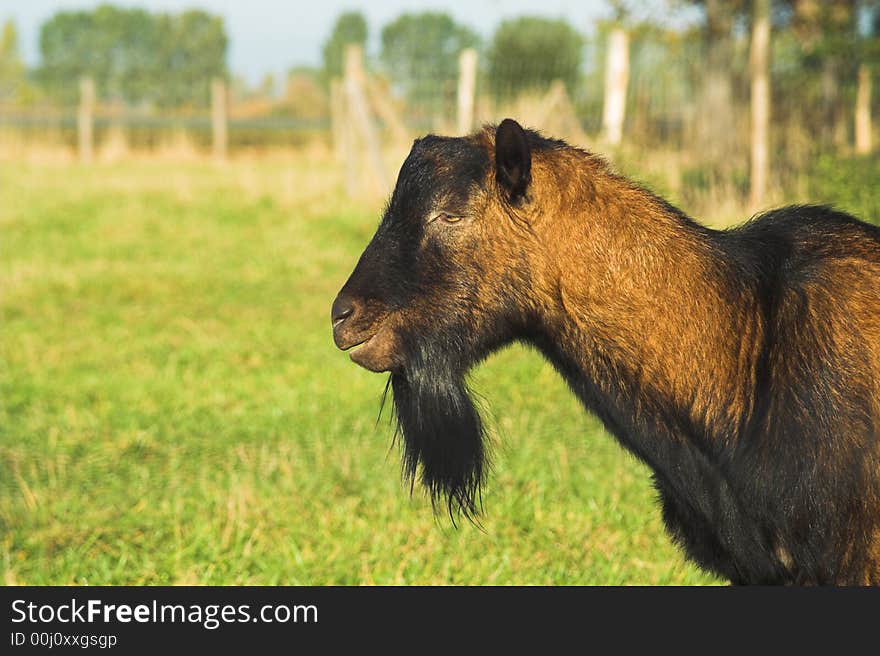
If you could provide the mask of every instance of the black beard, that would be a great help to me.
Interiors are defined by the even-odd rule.
[[[473,522],[481,509],[481,487],[489,467],[484,441],[485,433],[479,413],[471,398],[464,380],[464,373],[436,358],[415,357],[402,372],[392,373],[389,382],[393,395],[393,406],[396,417],[396,434],[403,437],[403,474],[411,489],[418,476],[436,509],[438,502],[444,502],[453,522],[459,513]]]

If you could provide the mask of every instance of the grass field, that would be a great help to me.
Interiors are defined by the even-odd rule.
[[[663,532],[647,472],[584,413],[549,366],[533,353],[514,347],[494,357],[474,373],[473,383],[490,410],[496,467],[485,495],[484,530],[465,524],[456,529],[418,493],[411,498],[401,484],[398,452],[390,448],[390,427],[375,417],[386,377],[364,372],[332,345],[328,306],[375,227],[380,207],[347,202],[328,159],[302,156],[225,164],[148,161],[82,167],[61,163],[0,163],[2,198],[2,358],[0,362],[0,569],[6,584],[690,584],[717,582],[685,562]]]

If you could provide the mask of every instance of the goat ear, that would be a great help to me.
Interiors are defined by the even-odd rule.
[[[514,120],[506,118],[496,128],[495,139],[496,180],[508,194],[510,202],[517,202],[523,198],[531,181],[531,152],[525,132],[521,126]]]

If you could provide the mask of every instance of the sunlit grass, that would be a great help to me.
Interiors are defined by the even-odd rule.
[[[0,164],[2,323],[0,386],[0,569],[7,584],[80,584],[688,584],[714,581],[684,561],[663,532],[647,470],[619,447],[578,405],[552,370],[536,355],[517,346],[500,353],[475,372],[473,383],[490,408],[495,466],[484,500],[483,531],[467,524],[455,529],[418,494],[411,499],[401,483],[398,453],[390,447],[390,426],[375,419],[385,379],[356,367],[331,344],[329,304],[376,225],[378,206],[346,202],[330,161],[303,156],[269,161],[99,164],[85,168],[65,163]]]

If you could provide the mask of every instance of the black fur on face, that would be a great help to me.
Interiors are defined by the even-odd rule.
[[[480,510],[480,491],[488,469],[483,423],[464,379],[478,351],[474,318],[466,308],[473,304],[475,274],[450,268],[450,260],[456,257],[449,242],[461,231],[433,229],[432,236],[425,238],[425,222],[436,197],[446,198],[445,207],[466,208],[468,190],[483,179],[488,162],[485,153],[456,140],[428,138],[417,148],[404,167],[382,226],[371,247],[375,248],[375,262],[382,262],[382,272],[370,286],[372,293],[381,293],[389,306],[403,308],[407,318],[396,330],[398,356],[403,366],[393,369],[386,390],[391,389],[396,427],[395,438],[401,445],[403,477],[413,491],[417,481],[425,489],[435,509],[444,505],[453,523],[458,515],[474,521]],[[432,159],[441,162],[465,162],[463,167],[439,176]],[[479,266],[475,256],[467,260],[475,267]],[[432,157],[421,160],[423,151]]]
[[[466,373],[478,361],[513,338],[519,321],[518,304],[510,296],[522,287],[507,278],[526,275],[528,269],[509,257],[501,267],[485,261],[492,231],[485,208],[497,185],[506,203],[520,203],[529,181],[528,152],[522,139],[509,132],[522,129],[511,121],[499,127],[503,147],[494,168],[487,145],[474,139],[429,136],[416,141],[399,174],[397,184],[380,225],[339,296],[353,308],[347,319],[338,308],[334,336],[340,349],[365,340],[366,347],[354,351],[352,359],[371,370],[392,372],[385,392],[392,391],[396,430],[403,452],[403,476],[413,490],[418,478],[435,507],[444,504],[454,524],[457,515],[474,521],[481,509],[481,488],[489,469],[484,426],[466,383]]]

